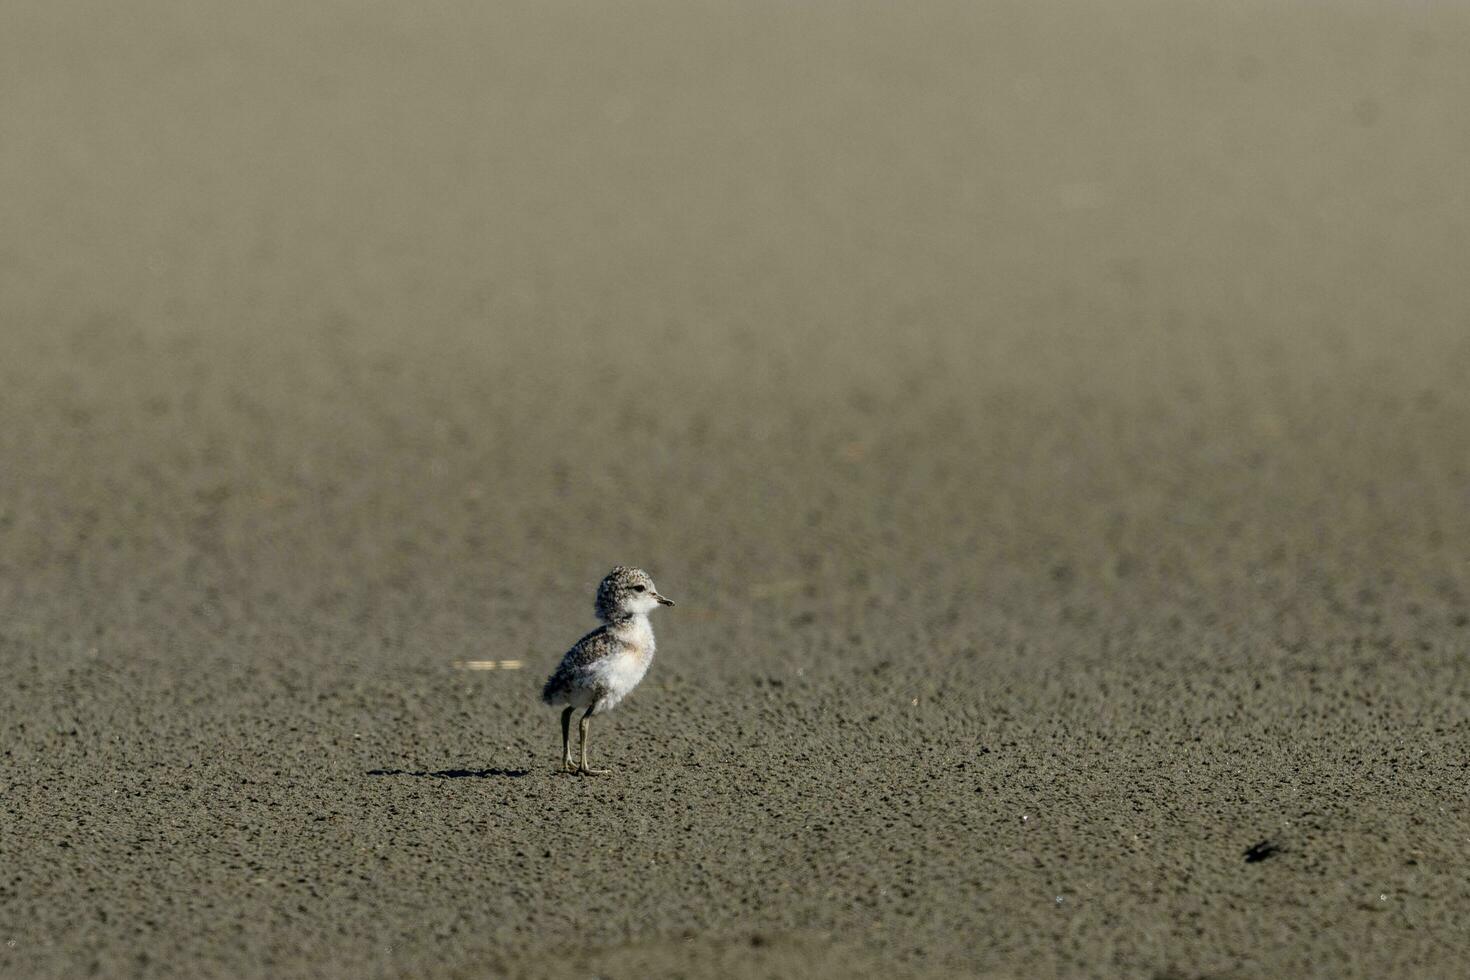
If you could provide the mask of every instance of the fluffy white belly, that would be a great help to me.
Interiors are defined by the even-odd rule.
[[[655,649],[653,632],[646,616],[637,616],[618,631],[619,638],[625,645],[621,652],[598,665],[598,685],[604,693],[595,710],[606,711],[614,707],[642,680],[652,661]]]
[[[598,685],[604,693],[598,704],[598,711],[607,711],[617,704],[642,680],[652,660],[651,646],[642,650],[630,650],[609,658],[600,665],[597,674]]]

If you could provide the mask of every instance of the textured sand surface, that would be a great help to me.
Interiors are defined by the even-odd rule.
[[[1470,8],[1463,4],[1038,2],[881,4],[7,2],[0,14],[0,966],[4,977],[953,976],[1447,976],[1470,959],[1470,195]],[[680,606],[656,614],[660,654],[642,688],[592,731],[601,781],[556,775],[558,724],[535,694],[563,650],[589,627],[593,585],[615,561],[644,565]],[[458,670],[467,660],[522,661],[521,669]]]

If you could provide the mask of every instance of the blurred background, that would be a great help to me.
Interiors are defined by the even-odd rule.
[[[1466,748],[1464,684],[1470,444],[1469,6],[1356,2],[630,3],[10,2],[0,22],[0,655],[24,684],[6,695],[16,846],[30,856],[0,898],[35,971],[96,961],[143,973],[125,932],[76,910],[87,887],[234,896],[150,913],[172,938],[172,968],[317,969],[380,928],[419,936],[415,909],[388,904],[338,930],[197,870],[170,877],[159,857],[51,868],[27,835],[54,836],[56,814],[86,813],[116,768],[162,767],[130,819],[194,799],[184,760],[247,778],[327,767],[368,824],[400,784],[359,789],[370,767],[541,769],[554,758],[554,720],[535,711],[533,687],[590,622],[591,588],[613,562],[644,565],[680,606],[660,618],[659,682],[603,729],[618,767],[653,769],[648,742],[729,756],[717,784],[776,793],[737,759],[786,770],[829,758],[828,726],[855,722],[879,787],[942,771],[1007,738],[1069,778],[1080,733],[1137,732],[1145,756],[1160,728],[1221,739],[1218,766],[1196,789],[1236,816],[1286,790],[1210,798],[1232,768],[1295,743],[1337,747],[1296,761],[1365,807],[1352,774],[1406,737],[1449,768]],[[1265,931],[1244,897],[1204,940],[1174,898],[1138,899],[1163,936],[1116,943],[1115,908],[1080,926],[982,906],[997,875],[1031,881],[1054,915],[1052,872],[978,844],[1005,778],[914,818],[914,840],[890,859],[928,869],[891,899],[874,848],[892,829],[857,815],[856,852],[815,866],[779,901],[759,863],[731,863],[700,904],[670,903],[659,922],[577,927],[602,946],[656,934],[815,930],[791,961],[845,969],[1257,969],[1434,966],[1465,943],[1438,905],[1367,952],[1351,932]],[[444,843],[446,909],[506,898],[478,933],[510,964],[568,912],[510,895],[545,871],[485,871],[475,848]],[[723,797],[697,820],[730,862],[759,822]],[[1158,867],[1118,867],[1084,843],[1027,846],[1026,855],[1068,852],[1095,880],[1160,880]],[[785,791],[802,827],[853,788],[838,770]],[[238,907],[274,924],[226,941],[199,923]],[[225,867],[213,832],[178,830],[191,868]],[[461,938],[406,963],[483,965],[490,953]],[[450,664],[480,657],[523,660],[523,673],[464,678]],[[1317,683],[1339,683],[1356,716],[1315,711]],[[1131,761],[1093,758],[1100,784],[1138,785]],[[768,677],[784,683],[789,711],[755,715]],[[955,864],[922,843],[940,825],[968,857]],[[615,862],[582,879],[617,891],[631,871]],[[504,792],[538,814],[548,802],[523,779]],[[1341,842],[1332,860],[1361,869],[1378,859]],[[939,702],[922,724],[892,711]],[[1097,790],[1072,802],[1101,821]],[[383,741],[354,747],[368,717]],[[1384,835],[1348,820],[1349,842]],[[676,708],[726,727],[675,722]],[[1225,724],[1216,695],[1246,712]]]

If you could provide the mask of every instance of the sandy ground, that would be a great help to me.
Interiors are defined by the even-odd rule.
[[[790,4],[7,2],[0,16],[0,972],[8,977],[789,976],[1449,976],[1470,959],[1470,278],[1469,7],[1463,4],[1185,3]],[[603,781],[557,775],[558,723],[535,692],[564,649],[589,626],[592,586],[613,562],[643,564],[680,606],[657,616],[660,653],[645,685],[592,732]]]

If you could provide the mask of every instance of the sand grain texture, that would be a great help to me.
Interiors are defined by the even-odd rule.
[[[1277,976],[1446,976],[1470,958],[1467,643],[1470,639],[1470,282],[1466,278],[1470,9],[1460,4],[814,3],[65,4],[12,1],[0,30],[0,822],[0,973],[8,977]],[[558,722],[535,701],[539,682],[590,622],[592,587],[615,561],[645,566],[680,606],[658,613],[659,656],[643,686],[593,733],[605,781],[557,776]],[[459,670],[470,660],[522,660],[523,669]]]

